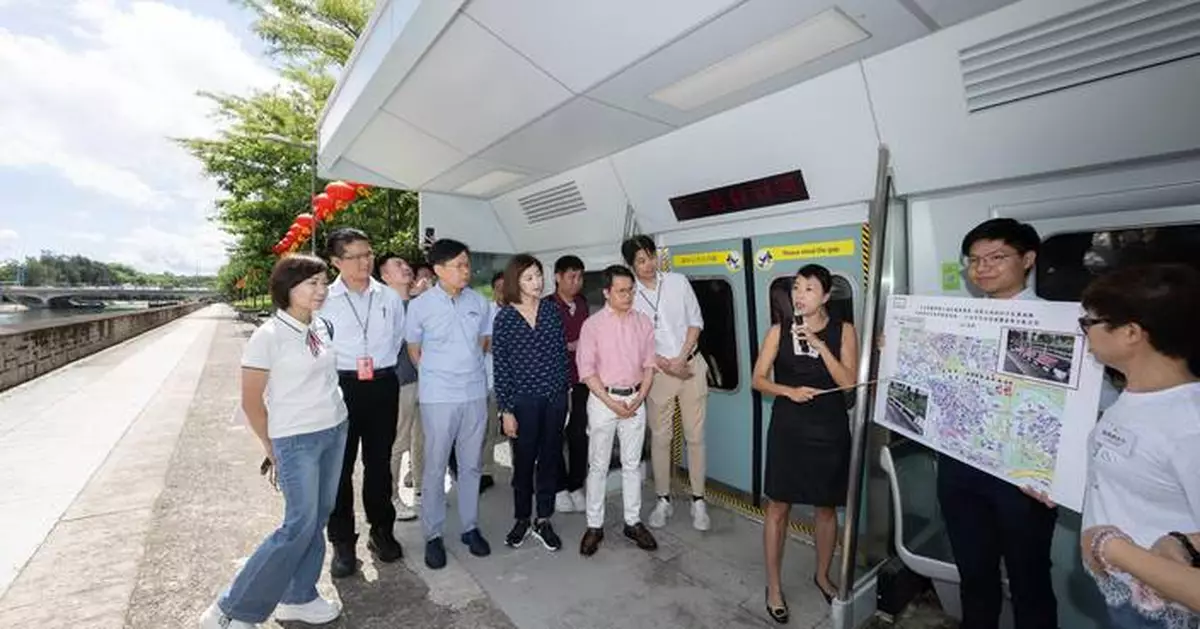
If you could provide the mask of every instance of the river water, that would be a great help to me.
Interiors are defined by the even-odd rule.
[[[46,308],[18,310],[8,310],[9,304],[0,305],[0,333],[4,332],[6,327],[32,322],[38,322],[52,320],[60,320],[64,322],[72,318],[93,316],[97,314],[111,313],[129,310],[143,309],[147,307],[146,302],[136,303],[124,302],[118,307],[108,307],[101,309],[85,309],[81,308],[65,309],[50,309]]]

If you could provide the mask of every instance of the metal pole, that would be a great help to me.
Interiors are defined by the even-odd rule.
[[[878,301],[882,276],[882,265],[886,239],[886,225],[890,184],[889,167],[889,149],[884,145],[879,145],[876,184],[869,216],[871,243],[863,322],[860,332],[860,352],[857,382],[869,382],[872,377],[872,363]],[[857,389],[852,426],[852,440],[845,522],[842,537],[842,549],[839,584],[837,598],[843,602],[849,601],[853,583],[858,536],[857,531],[860,512],[867,425],[867,416],[871,387],[863,386]]]
[[[310,207],[312,198],[317,194],[317,177],[318,175],[317,148],[314,142],[312,149],[312,157],[310,169]],[[318,230],[320,223],[319,219],[314,214],[313,221],[313,226],[311,238],[311,252],[314,256],[317,255],[317,242]]]

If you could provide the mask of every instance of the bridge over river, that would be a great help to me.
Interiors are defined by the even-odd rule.
[[[0,301],[7,301],[37,308],[46,307],[69,307],[75,300],[96,301],[168,301],[197,300],[215,298],[218,294],[216,290],[199,288],[166,288],[150,286],[46,286],[37,287],[9,285],[0,285]]]

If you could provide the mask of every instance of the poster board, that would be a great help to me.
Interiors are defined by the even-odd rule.
[[[954,458],[1018,486],[1029,486],[1049,494],[1056,503],[1076,511],[1081,511],[1086,476],[1088,435],[1095,423],[1104,369],[1089,353],[1077,319],[1084,313],[1078,303],[895,295],[888,305],[873,421]]]

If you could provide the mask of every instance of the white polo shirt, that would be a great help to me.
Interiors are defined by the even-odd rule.
[[[657,354],[669,358],[674,358],[680,354],[687,336],[688,328],[693,327],[703,329],[704,323],[698,302],[688,279],[682,274],[669,272],[658,274],[658,279],[654,290],[649,289],[638,280],[635,287],[634,307],[655,322],[655,350]]]
[[[1200,530],[1200,383],[1191,383],[1156,392],[1140,393],[1123,392],[1114,404],[1108,408],[1090,434],[1087,484],[1083,509],[1083,528],[1111,524],[1122,529],[1138,544],[1148,548],[1160,537],[1171,531],[1190,533]]]
[[[305,325],[282,311],[278,311],[255,331],[244,349],[242,367],[268,372],[265,400],[268,412],[268,436],[274,439],[316,432],[336,426],[347,419],[347,411],[338,382],[335,359],[328,330],[324,323],[315,316],[311,325]],[[311,347],[307,337],[310,329],[317,339]]]
[[[365,355],[371,356],[376,370],[395,366],[400,348],[404,340],[406,309],[398,293],[373,278],[369,280],[368,288],[360,294],[350,290],[339,275],[330,285],[325,303],[318,315],[330,321],[334,330],[333,347],[336,354],[338,371],[356,371],[357,359]]]

